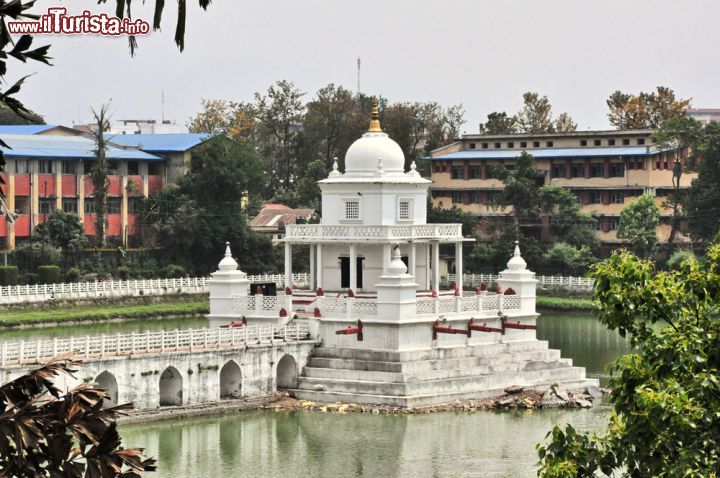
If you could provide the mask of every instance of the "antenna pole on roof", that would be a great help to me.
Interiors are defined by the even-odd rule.
[[[162,120],[162,124],[164,124],[165,120],[165,105],[164,88],[161,88],[161,101],[162,109],[161,114]]]

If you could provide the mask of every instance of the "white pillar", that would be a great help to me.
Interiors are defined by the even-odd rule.
[[[316,290],[317,284],[316,286],[315,279],[316,275],[315,274],[316,267],[315,250],[316,246],[312,244],[309,245],[310,250],[309,255],[310,255],[309,262],[310,262],[309,267],[310,278],[309,283],[309,290]]]
[[[289,287],[292,288],[292,246],[290,242],[285,242],[285,262],[284,266],[285,272],[285,287]]]
[[[431,248],[431,244],[427,243],[424,248],[425,260],[425,279],[424,290],[431,290],[431,270],[430,266],[431,252],[430,254]]]
[[[383,244],[383,252],[382,261],[383,261],[382,265],[383,275],[387,274],[388,267],[392,259],[391,255],[392,255],[392,244]]]
[[[316,262],[315,278],[316,282],[316,288],[323,288],[322,281],[323,268],[322,265],[322,244],[316,244],[316,252],[315,256]]]
[[[355,244],[350,244],[349,249],[349,256],[350,268],[349,266],[350,274],[350,288],[353,292],[357,292],[357,252]]]
[[[431,244],[432,246],[432,278],[433,276],[432,285],[432,289],[439,291],[440,285],[440,268],[439,261],[440,263],[439,242],[434,240]]]
[[[417,283],[416,270],[416,243],[409,243],[408,264],[408,273],[412,275]]]
[[[463,287],[463,243],[458,241],[455,245],[455,257],[456,269],[455,280],[457,289],[462,293]]]

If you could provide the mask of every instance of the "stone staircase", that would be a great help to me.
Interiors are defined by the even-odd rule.
[[[296,398],[321,402],[336,402],[384,405],[408,408],[434,405],[462,400],[501,396],[509,385],[519,385],[527,388],[544,389],[556,382],[571,390],[582,389],[590,385],[598,385],[598,380],[585,378],[585,368],[572,366],[572,360],[561,358],[559,350],[549,349],[547,341],[529,340],[527,341],[398,352],[389,352],[327,347],[316,348],[298,380],[298,388],[291,391]]]

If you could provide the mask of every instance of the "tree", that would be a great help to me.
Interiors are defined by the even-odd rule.
[[[271,191],[280,186],[288,188],[297,177],[298,171],[293,161],[293,150],[294,140],[299,131],[305,109],[301,99],[305,94],[295,87],[293,83],[285,80],[281,80],[269,87],[265,95],[255,93],[256,107],[256,120],[258,124],[258,133],[257,144],[263,156],[267,158],[270,162],[269,172],[270,176],[269,186]]]
[[[255,112],[253,105],[246,103],[221,100],[210,100],[202,99],[202,106],[203,110],[189,120],[187,125],[190,133],[206,133],[213,136],[220,135],[225,135],[232,139],[241,140],[248,140],[255,132],[255,122],[254,118]]]
[[[87,246],[87,239],[84,233],[84,229],[79,217],[76,213],[67,213],[61,210],[56,209],[49,215],[45,221],[37,226],[35,230],[35,234],[38,241],[46,243],[53,247],[60,248],[62,252],[65,264],[67,264],[70,257],[79,254]]]
[[[543,186],[539,188],[538,195],[542,212],[550,215],[550,232],[556,239],[578,248],[586,247],[593,252],[599,251],[600,242],[595,235],[593,226],[597,223],[597,219],[588,214],[584,214],[575,194],[571,191],[565,188],[557,186]]]
[[[572,119],[569,114],[564,112],[562,113],[555,119],[553,129],[556,132],[562,133],[567,132],[573,132],[577,130],[577,124]]]
[[[613,92],[606,102],[609,109],[608,118],[612,125],[621,130],[655,128],[659,128],[663,122],[683,115],[690,103],[690,99],[685,100],[676,98],[674,91],[668,87],[658,86],[655,93],[640,92],[637,96],[617,91]]]
[[[0,124],[7,125],[44,125],[45,123],[44,118],[38,114],[30,111],[26,114],[22,116],[18,114],[11,109],[7,107],[0,106]]]
[[[487,120],[484,124],[480,124],[480,133],[483,134],[494,135],[513,134],[517,133],[518,127],[517,122],[517,117],[513,116],[508,116],[504,110],[503,112],[493,112],[487,115]]]
[[[543,478],[611,476],[644,477],[711,477],[720,474],[720,378],[717,373],[720,366],[720,321],[718,317],[720,302],[720,245],[713,245],[703,261],[687,260],[676,270],[657,272],[650,261],[642,260],[625,251],[613,253],[611,258],[595,267],[593,273],[596,283],[594,297],[599,321],[628,338],[635,352],[618,358],[612,368],[610,400],[615,411],[602,436],[578,432],[570,426],[553,428],[546,443],[537,447],[540,460],[539,476]]]
[[[4,412],[0,417],[0,469],[3,476],[30,478],[46,476],[77,478],[83,477],[124,478],[139,478],[142,471],[155,471],[155,460],[142,458],[143,449],[123,449],[116,425],[116,417],[124,411],[132,408],[132,404],[103,409],[103,400],[110,398],[106,391],[93,388],[93,384],[85,383],[65,393],[53,384],[53,379],[62,375],[71,375],[81,363],[66,357],[58,357],[38,369],[0,386],[0,404]]]
[[[592,251],[589,247],[584,245],[579,247],[563,242],[557,242],[544,254],[542,259],[543,267],[553,274],[559,273],[568,275],[583,276],[588,272],[590,265],[594,263],[596,259]]]
[[[689,189],[685,209],[688,218],[690,233],[694,240],[706,242],[720,240],[720,123],[712,122],[704,127],[702,136],[692,148],[693,154],[699,158],[698,168],[698,178],[693,180]]]
[[[523,107],[517,115],[518,130],[524,133],[545,133],[553,131],[553,126],[551,108],[547,95],[540,97],[538,93],[532,92],[526,92],[523,96]]]
[[[659,149],[670,149],[674,155],[672,180],[674,192],[668,201],[674,210],[671,222],[671,230],[668,240],[668,246],[672,249],[675,241],[675,237],[678,229],[682,210],[682,205],[685,201],[686,196],[680,186],[683,172],[693,172],[696,168],[696,153],[692,151],[700,141],[703,128],[702,124],[692,118],[683,115],[670,118],[662,123],[660,129],[653,134],[653,140]]]
[[[542,182],[542,172],[535,167],[535,158],[524,150],[516,159],[513,169],[509,169],[504,166],[492,166],[491,170],[492,176],[503,182],[504,188],[497,201],[497,206],[513,208],[513,222],[515,230],[515,240],[520,239],[522,227],[538,228],[540,205],[539,189]]]
[[[629,240],[634,253],[641,257],[646,258],[651,256],[656,252],[658,240],[656,229],[659,224],[660,213],[654,196],[646,194],[626,206],[621,213],[617,233],[618,238]]]
[[[222,137],[217,137],[198,148],[194,153],[193,167],[190,173],[180,179],[175,188],[161,190],[148,199],[142,222],[147,225],[148,242],[165,250],[169,260],[199,274],[209,272],[214,268],[227,240],[234,244],[233,250],[240,258],[240,265],[247,273],[267,272],[266,265],[273,263],[271,243],[268,238],[259,236],[250,230],[242,203],[246,193],[252,198],[265,189],[265,177],[262,160],[250,145]]]
[[[110,127],[109,103],[101,106],[98,111],[92,110],[95,122],[95,127],[93,133],[95,144],[95,160],[90,170],[90,175],[92,180],[95,205],[96,219],[95,223],[96,229],[96,244],[101,247],[105,242],[105,227],[108,189],[109,185],[108,174],[108,169],[106,153],[108,148],[106,134]]]

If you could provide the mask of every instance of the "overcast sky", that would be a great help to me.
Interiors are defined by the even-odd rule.
[[[311,97],[317,89],[331,82],[356,90],[356,58],[362,57],[362,90],[369,94],[381,94],[393,101],[433,100],[445,105],[462,103],[467,111],[464,131],[477,132],[477,123],[494,110],[518,111],[523,91],[533,90],[548,96],[556,114],[567,110],[582,129],[607,127],[605,98],[616,89],[631,92],[653,89],[657,85],[671,86],[680,97],[692,97],[694,107],[720,107],[720,26],[720,1],[608,0],[599,1],[557,0],[214,0],[206,13],[197,6],[197,0],[189,0],[186,50],[181,54],[173,44],[176,1],[167,2],[162,32],[139,38],[138,56],[130,58],[125,39],[82,36],[38,38],[52,44],[53,67],[35,64],[24,67],[13,61],[7,81],[14,81],[21,73],[35,72],[20,97],[51,124],[89,121],[89,108],[112,98],[115,118],[161,118],[161,91],[165,89],[165,117],[183,123],[200,108],[201,98],[250,100],[256,91],[263,91],[277,79],[291,80]],[[42,13],[48,6],[66,5],[73,14],[86,7],[94,12],[113,11],[108,5],[97,6],[95,0],[39,0],[36,9]],[[150,20],[152,0],[144,8],[138,0],[133,2],[134,16]]]

